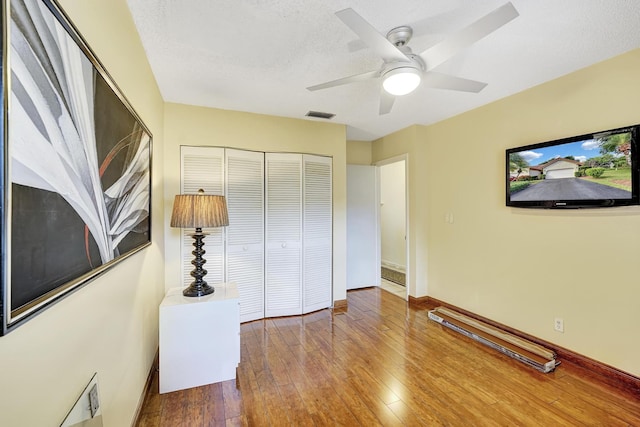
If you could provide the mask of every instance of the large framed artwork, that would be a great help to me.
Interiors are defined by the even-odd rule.
[[[2,251],[0,300],[2,321],[0,334],[6,333],[84,285],[119,262],[150,244],[151,168],[151,134],[58,4],[50,0],[2,0],[2,128],[3,148],[0,161],[2,167],[0,211],[2,215],[1,245]]]

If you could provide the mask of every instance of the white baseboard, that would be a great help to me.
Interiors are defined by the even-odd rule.
[[[407,272],[406,271],[406,266],[403,266],[386,260],[382,260],[381,263],[382,267],[383,267],[396,271],[403,273]]]

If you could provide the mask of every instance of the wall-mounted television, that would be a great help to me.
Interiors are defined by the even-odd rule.
[[[639,163],[638,158],[640,151],[638,144],[640,125],[626,127],[506,149],[506,206],[530,208],[585,208],[638,205],[640,201]]]

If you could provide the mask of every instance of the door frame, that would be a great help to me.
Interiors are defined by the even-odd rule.
[[[386,165],[403,161],[405,165],[405,180],[404,184],[405,194],[405,252],[406,256],[405,279],[405,284],[406,292],[405,299],[408,300],[410,295],[411,276],[410,251],[409,253],[410,243],[410,214],[409,191],[409,154],[405,153],[378,161],[373,164],[377,167],[377,174],[376,172],[378,199],[380,201],[380,190],[381,186],[380,181],[380,172],[379,168]],[[382,246],[380,230],[381,230],[381,220],[380,209],[378,209],[378,224],[379,242],[380,240],[378,259],[380,272],[381,270],[381,250]]]

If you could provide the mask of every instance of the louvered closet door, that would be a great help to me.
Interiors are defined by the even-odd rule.
[[[303,313],[330,307],[332,302],[332,159],[327,157],[303,155],[303,298]]]
[[[215,147],[192,147],[182,146],[181,151],[181,194],[196,194],[201,187],[207,194],[218,195],[224,195],[224,149]],[[225,275],[224,266],[224,227],[219,228],[204,228],[202,232],[209,233],[204,239],[205,263],[204,267],[208,273],[203,279],[210,285],[223,283]],[[189,274],[195,268],[190,262],[195,258],[192,253],[194,240],[190,235],[196,230],[192,229],[182,229],[182,270],[183,286],[187,286],[194,280]]]
[[[240,299],[240,322],[246,322],[264,317],[264,153],[225,149],[226,175],[226,192],[229,220],[229,225],[226,229],[227,244],[226,249],[226,260],[227,282],[237,283]]]
[[[296,154],[287,154],[265,153],[266,179],[266,208],[265,223],[266,233],[265,316],[270,317],[301,314],[302,310],[301,262],[302,258],[302,190],[301,185],[302,155]]]

